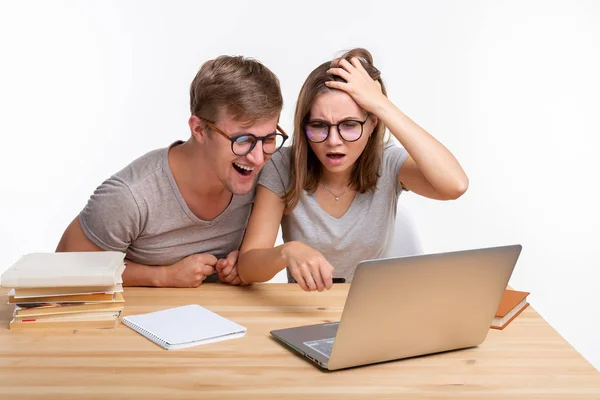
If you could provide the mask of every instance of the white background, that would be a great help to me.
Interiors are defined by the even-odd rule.
[[[598,209],[600,122],[600,2],[588,1],[414,1],[410,2],[346,1],[254,2],[149,1],[73,2],[52,1],[0,3],[0,247],[0,272],[26,252],[53,251],[65,227],[81,209],[97,185],[138,156],[179,139],[188,139],[189,85],[202,62],[222,54],[247,55],[261,60],[280,77],[285,101],[281,125],[291,131],[294,106],[302,82],[313,68],[344,50],[361,45],[372,52],[394,102],[453,151],[469,175],[471,188],[459,201],[442,203],[408,194],[401,199],[418,226],[426,253],[516,243],[525,246],[510,284],[515,288],[532,292],[530,303],[587,359],[600,369],[600,249],[600,213]]]

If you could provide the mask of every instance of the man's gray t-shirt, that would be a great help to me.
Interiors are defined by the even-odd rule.
[[[406,150],[393,144],[388,144],[384,150],[382,163],[379,172],[376,189],[362,193],[357,193],[347,212],[340,218],[334,218],[320,207],[314,195],[302,191],[297,205],[290,214],[284,214],[281,224],[284,242],[299,241],[310,246],[322,253],[335,269],[334,276],[344,278],[348,281],[352,280],[356,266],[362,260],[385,257],[393,238],[395,218],[398,198],[403,189],[397,178],[399,170],[408,155]],[[291,147],[285,147],[271,157],[271,161],[263,167],[258,183],[281,197],[289,186]]]
[[[228,253],[239,248],[245,231],[255,194],[254,189],[246,195],[233,195],[231,202],[221,214],[211,221],[204,221],[195,216],[185,202],[177,186],[168,162],[168,149],[183,142],[177,142],[166,148],[151,151],[139,158],[101,184],[96,190],[79,216],[79,221],[87,237],[98,246],[106,250],[121,251],[126,253],[126,258],[141,264],[153,266],[170,265],[189,255],[197,253],[208,253],[220,258],[226,257]],[[206,281],[215,280],[216,274]]]

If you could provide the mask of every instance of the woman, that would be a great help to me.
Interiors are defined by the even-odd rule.
[[[351,281],[357,264],[362,260],[384,257],[392,238],[398,197],[404,189],[429,198],[443,200],[456,199],[467,190],[468,179],[455,157],[439,142],[400,111],[388,98],[379,72],[373,65],[371,54],[363,49],[355,49],[336,60],[319,65],[308,77],[299,95],[295,116],[292,147],[283,147],[262,170],[253,209],[241,248],[237,266],[239,277],[245,284],[267,281],[284,268],[288,267],[288,277],[295,280],[306,292],[331,288],[333,276]],[[386,128],[398,139],[402,147],[383,141]],[[284,244],[273,248],[280,224],[282,225]]]

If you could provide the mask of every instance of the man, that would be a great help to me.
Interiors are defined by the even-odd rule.
[[[278,79],[271,71],[257,61],[241,57],[221,56],[202,65],[190,87],[191,116],[188,121],[192,136],[185,142],[177,141],[167,148],[155,150],[137,159],[100,185],[91,197],[86,206],[67,228],[58,244],[57,251],[93,251],[110,250],[126,252],[127,267],[123,275],[124,284],[130,286],[197,287],[205,281],[216,281],[215,270],[220,281],[236,285],[241,283],[236,268],[238,251],[253,203],[255,184],[259,171],[273,153],[279,149],[287,137],[277,125],[283,102]]]

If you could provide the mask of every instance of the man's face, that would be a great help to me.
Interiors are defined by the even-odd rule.
[[[270,158],[270,155],[264,154],[262,141],[258,141],[256,145],[251,152],[244,156],[239,156],[233,153],[230,141],[218,133],[209,129],[210,133],[206,137],[205,156],[211,161],[211,165],[216,176],[227,190],[236,195],[242,195],[251,191],[258,176],[259,171]],[[220,117],[213,124],[230,137],[245,134],[252,134],[258,137],[265,136],[276,131],[278,119],[278,115],[265,119],[258,120],[251,124],[243,121],[235,121],[222,112]]]

